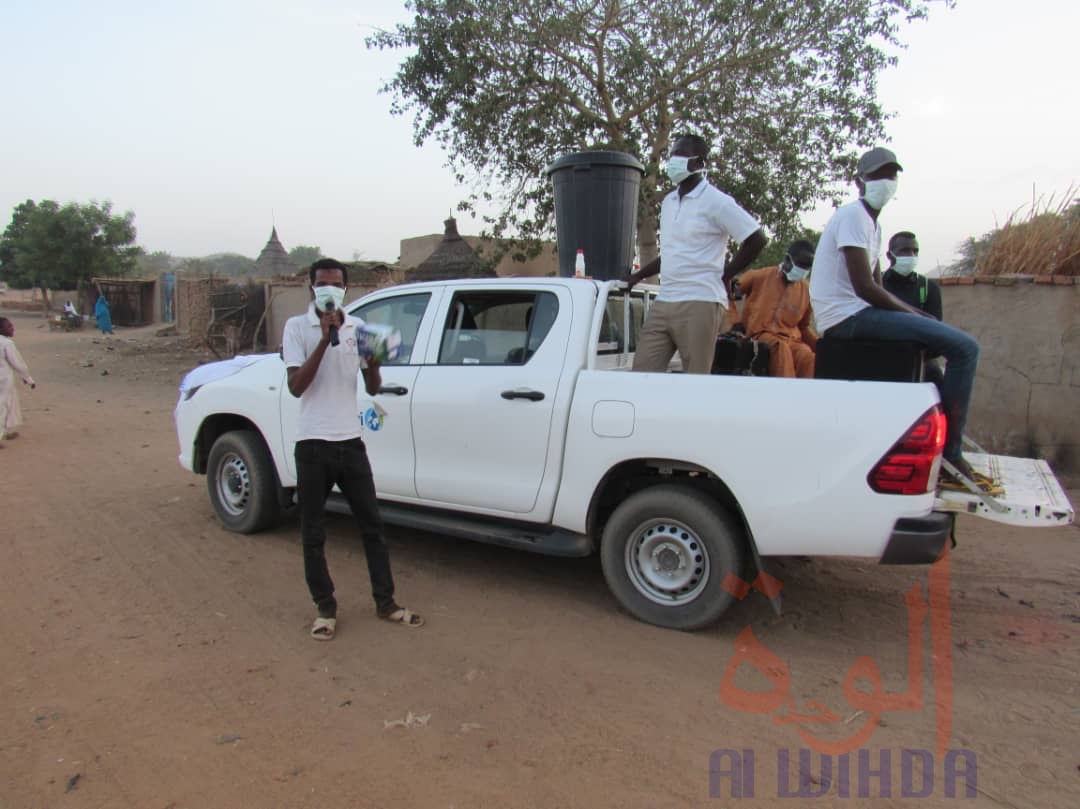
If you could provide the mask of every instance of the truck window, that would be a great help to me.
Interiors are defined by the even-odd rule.
[[[350,314],[369,323],[393,326],[400,331],[402,339],[402,349],[398,357],[385,365],[409,365],[417,333],[430,299],[430,293],[424,292],[384,298],[354,309]]]
[[[522,365],[527,363],[546,337],[558,314],[558,298],[553,292],[501,291],[458,292],[452,300],[443,330],[438,361],[440,365]]]
[[[622,354],[623,350],[623,338],[627,339],[628,345],[626,350],[630,353],[636,352],[636,342],[644,321],[645,305],[645,292],[635,290],[630,293],[630,316],[628,324],[624,324],[625,316],[625,292],[613,292],[608,298],[599,335],[597,350],[599,356]]]

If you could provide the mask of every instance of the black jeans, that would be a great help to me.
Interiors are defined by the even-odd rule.
[[[387,546],[383,533],[383,524],[379,512],[370,464],[362,439],[356,438],[338,442],[311,439],[298,441],[295,446],[299,507],[306,582],[320,617],[336,617],[337,605],[325,555],[325,502],[334,485],[338,485],[348,503],[360,530],[366,556],[374,599],[379,613],[386,614],[394,608],[394,587]]]

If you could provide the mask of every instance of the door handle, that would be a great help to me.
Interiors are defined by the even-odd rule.
[[[378,393],[383,394],[387,394],[401,396],[408,394],[408,388],[398,385],[384,385],[379,388]]]
[[[531,401],[540,401],[545,398],[545,394],[541,392],[532,390],[508,390],[501,393],[502,398],[509,400],[516,399],[527,399]]]

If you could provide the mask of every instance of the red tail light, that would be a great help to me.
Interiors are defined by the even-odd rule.
[[[935,405],[923,415],[872,469],[867,479],[871,489],[879,493],[906,495],[920,495],[930,491],[936,476],[937,466],[945,443],[946,427],[946,418],[939,405]]]

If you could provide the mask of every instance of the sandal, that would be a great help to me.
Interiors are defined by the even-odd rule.
[[[420,616],[407,609],[399,607],[395,607],[394,611],[384,614],[379,614],[379,618],[406,626],[412,628],[418,628],[424,624],[424,619]]]
[[[328,641],[333,639],[336,631],[336,618],[320,617],[315,618],[310,634],[312,638],[322,641]]]

